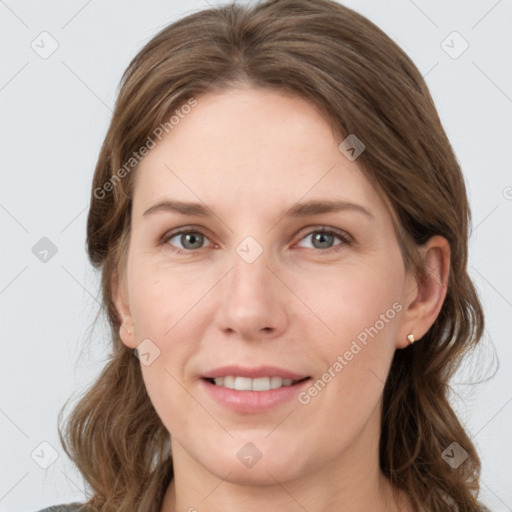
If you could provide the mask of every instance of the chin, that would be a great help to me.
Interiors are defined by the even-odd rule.
[[[256,465],[251,468],[243,467],[242,464],[235,465],[227,462],[221,465],[217,464],[212,468],[207,468],[220,479],[236,485],[256,487],[260,486],[262,487],[276,484],[276,481],[280,482],[285,482],[293,479],[299,476],[296,468],[291,468],[289,461],[282,462],[278,461],[272,461],[266,464],[261,459]]]
[[[286,446],[286,443],[278,442],[277,438],[270,443],[270,439],[258,438],[254,436],[246,437],[231,440],[230,446],[223,445],[217,446],[217,449],[207,451],[208,455],[207,461],[200,453],[197,460],[203,465],[206,470],[213,474],[218,478],[238,485],[259,486],[275,485],[276,481],[283,482],[295,479],[303,476],[307,458],[304,453],[299,457],[300,449],[295,446]],[[254,439],[254,444],[248,439]]]

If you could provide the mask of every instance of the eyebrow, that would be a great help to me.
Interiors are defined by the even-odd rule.
[[[350,210],[361,213],[372,219],[374,218],[373,214],[366,208],[361,205],[347,201],[315,200],[302,203],[297,203],[283,213],[283,217],[294,217],[299,218],[316,215]],[[211,217],[212,213],[210,209],[201,203],[177,201],[175,200],[163,200],[147,209],[143,214],[143,216],[163,211],[185,215],[201,217]]]

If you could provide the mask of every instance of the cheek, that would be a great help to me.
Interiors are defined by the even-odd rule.
[[[149,337],[153,336],[158,339],[166,338],[170,334],[169,330],[174,328],[200,300],[208,290],[207,283],[202,279],[192,279],[187,272],[166,268],[146,262],[142,259],[133,261],[133,269],[131,273],[130,305],[136,327],[141,335]]]
[[[372,265],[355,264],[338,272],[332,272],[320,279],[321,286],[314,303],[319,316],[332,332],[321,338],[323,342],[315,344],[316,355],[324,362],[326,372],[320,377],[319,390],[326,383],[335,407],[340,406],[339,414],[344,417],[346,411],[361,411],[362,403],[370,409],[374,407],[382,391],[396,346],[396,338],[402,306],[400,302],[404,276],[400,261],[390,258],[377,261]],[[347,416],[346,421],[353,421]]]
[[[142,366],[149,389],[175,387],[173,377],[183,381],[182,371],[187,361],[198,349],[204,324],[208,319],[208,301],[203,300],[211,286],[207,279],[194,279],[186,272],[155,265],[140,258],[138,261],[134,257],[130,277],[130,305],[138,343],[149,340],[148,347],[159,355],[150,366]]]
[[[327,411],[322,419],[325,431],[338,432],[341,424],[347,441],[360,432],[379,403],[395,349],[395,335],[402,306],[398,301],[400,280],[397,275],[369,271],[366,266],[363,272],[353,271],[330,282],[321,295],[323,321],[335,332],[323,338],[321,343],[310,344],[314,354],[323,362],[324,370],[300,398],[300,404]]]
[[[146,343],[152,362],[148,365],[141,364],[141,370],[148,395],[155,409],[169,432],[175,432],[178,426],[189,418],[194,410],[194,403],[183,387],[184,377],[184,370],[187,366],[187,362],[197,350],[196,340],[200,339],[195,315],[202,312],[197,296],[201,290],[185,286],[183,278],[171,277],[171,272],[156,271],[133,273],[133,301],[131,305],[138,343]],[[180,414],[175,414],[178,409]]]
[[[399,301],[402,295],[404,276],[401,266],[391,259],[371,265],[356,264],[316,275],[315,288],[312,288],[311,283],[304,283],[303,294],[308,296],[309,304],[314,304],[319,317],[330,327],[331,331],[329,338],[344,346],[352,340],[359,339],[363,344],[366,338],[387,339],[393,335],[402,306]],[[312,289],[316,290],[313,294]]]

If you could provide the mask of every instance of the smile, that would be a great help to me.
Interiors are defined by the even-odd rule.
[[[296,384],[305,379],[294,380],[277,376],[252,378],[237,376],[224,376],[226,377],[221,377],[206,379],[211,383],[217,386],[240,391],[266,391]]]

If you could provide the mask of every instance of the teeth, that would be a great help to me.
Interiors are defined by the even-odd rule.
[[[252,390],[252,379],[248,378],[240,377],[236,377],[234,381],[234,389],[243,391]]]
[[[293,385],[294,381],[292,379],[288,379],[275,376],[273,377],[263,377],[254,379],[237,376],[226,376],[224,377],[219,377],[214,379],[215,385],[232,389],[243,391],[251,390],[254,391],[267,391],[271,389],[275,389],[280,387]]]

